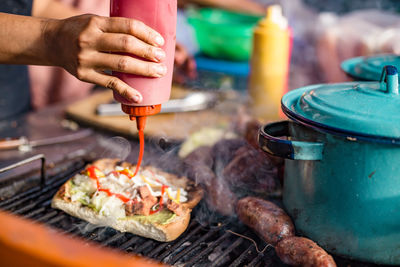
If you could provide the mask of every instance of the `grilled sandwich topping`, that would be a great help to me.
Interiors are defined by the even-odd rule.
[[[169,183],[165,177],[159,174],[154,173],[150,170],[146,169],[141,171],[135,176],[130,169],[117,166],[114,170],[107,173],[102,172],[96,166],[90,166],[74,177],[69,185],[69,196],[72,201],[76,201],[97,211],[104,216],[113,216],[117,218],[123,218],[134,215],[142,215],[146,216],[154,214],[166,209],[172,212],[178,216],[182,214],[182,203],[187,202],[187,193],[183,188],[179,188]]]

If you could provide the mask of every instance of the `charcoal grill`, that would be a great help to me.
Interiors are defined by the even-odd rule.
[[[141,237],[128,233],[122,233],[108,227],[97,227],[77,218],[71,216],[59,210],[51,208],[51,201],[53,196],[62,184],[76,173],[82,170],[87,162],[80,160],[58,170],[56,174],[45,178],[44,166],[45,158],[40,155],[3,169],[10,169],[35,160],[42,159],[42,172],[36,183],[29,187],[21,190],[11,197],[0,201],[0,209],[52,227],[63,233],[74,236],[78,236],[85,239],[87,243],[96,242],[101,246],[108,247],[129,253],[145,256],[170,265],[189,266],[284,266],[276,256],[273,247],[267,247],[262,253],[257,252],[258,247],[262,248],[267,245],[257,238],[251,231],[244,227],[236,224],[208,225],[200,224],[196,219],[196,215],[199,211],[195,209],[192,214],[192,219],[186,231],[176,240],[168,243],[164,243]],[[252,238],[257,242],[258,246],[249,240],[232,233],[231,231]],[[0,184],[6,192],[8,187],[13,190],[13,183]]]
[[[261,240],[249,229],[235,221],[230,223],[221,223],[209,224],[199,223],[196,218],[206,204],[202,202],[192,211],[192,219],[186,231],[176,240],[168,243],[164,243],[141,237],[128,233],[122,233],[108,227],[99,227],[69,215],[62,211],[51,208],[51,202],[52,198],[62,184],[75,174],[82,170],[88,162],[82,159],[62,164],[56,168],[46,178],[45,155],[37,155],[20,162],[0,169],[0,173],[19,167],[37,160],[41,160],[40,176],[35,172],[23,177],[14,177],[0,180],[0,209],[49,226],[66,235],[80,237],[88,244],[95,242],[101,246],[124,252],[147,257],[163,263],[178,266],[271,266],[276,267],[285,266],[276,255],[274,249]],[[372,267],[377,265],[351,261],[335,257],[338,266],[367,267]],[[6,197],[11,193],[12,197]]]

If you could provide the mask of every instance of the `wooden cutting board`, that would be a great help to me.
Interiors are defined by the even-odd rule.
[[[216,107],[202,111],[166,114],[159,114],[148,118],[145,130],[145,134],[148,138],[155,137],[162,137],[168,140],[180,141],[184,139],[190,134],[204,127],[208,127],[222,125],[229,123],[232,112],[221,112],[217,105]],[[113,132],[124,136],[137,137],[136,123],[129,120],[128,115],[124,116],[100,116],[96,114],[96,109],[99,104],[111,102],[113,98],[111,90],[108,90],[96,93],[85,99],[69,105],[66,109],[67,117],[80,123],[96,128]],[[173,87],[171,98],[183,98],[189,91],[179,87]]]

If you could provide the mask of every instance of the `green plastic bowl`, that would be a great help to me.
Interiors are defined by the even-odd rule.
[[[253,29],[262,17],[258,16],[244,14],[231,12],[218,9],[202,8],[204,9],[192,9],[188,11],[188,22],[191,24],[195,31],[196,38],[200,48],[200,51],[206,55],[214,58],[231,60],[236,61],[246,61],[250,59],[252,48]]]

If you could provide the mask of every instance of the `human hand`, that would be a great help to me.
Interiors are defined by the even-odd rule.
[[[131,102],[139,103],[143,100],[140,93],[116,77],[106,74],[104,70],[109,70],[151,77],[163,77],[167,72],[167,68],[162,62],[166,57],[165,52],[160,48],[165,42],[161,35],[141,22],[136,20],[115,17],[111,18],[92,15],[83,15],[61,20],[49,20],[44,29],[44,37],[47,44],[50,61],[54,65],[62,67],[80,80],[97,84],[113,90]],[[126,53],[137,56],[133,57],[124,55]]]
[[[174,70],[174,74],[173,78],[174,82],[181,83],[183,83],[187,77],[191,79],[192,79],[196,78],[197,74],[196,69],[196,63],[193,57],[189,54],[184,46],[178,43],[176,45],[175,56],[174,63],[175,61]]]

